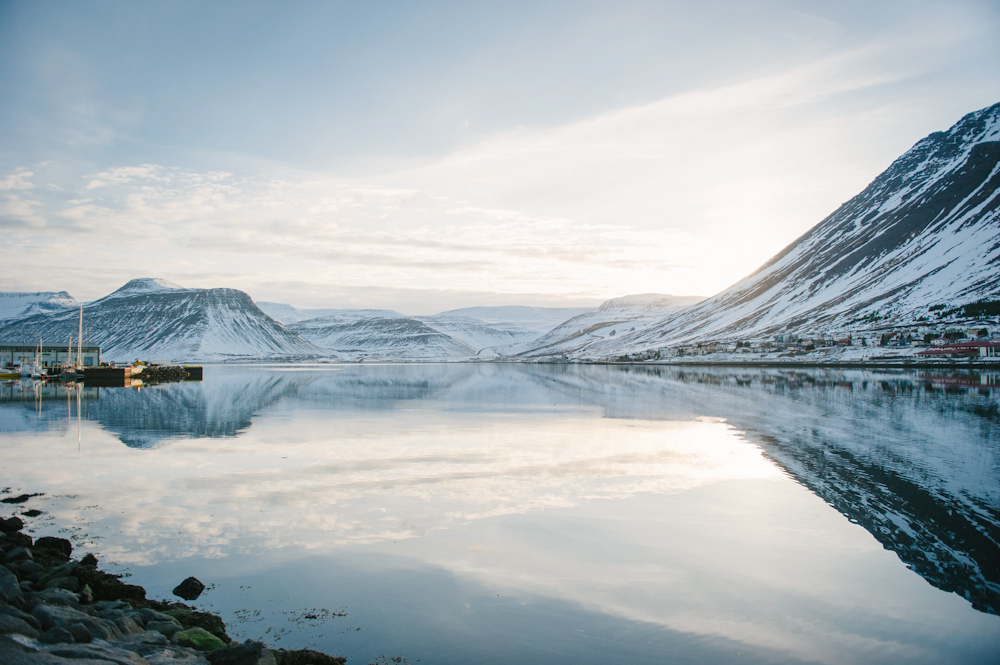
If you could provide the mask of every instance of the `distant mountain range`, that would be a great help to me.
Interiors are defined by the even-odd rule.
[[[642,326],[658,318],[671,303],[674,307],[686,300],[654,293],[618,301],[632,303],[620,308],[612,300],[597,309],[506,306],[465,308],[428,316],[408,317],[391,310],[363,309],[299,309],[275,302],[254,303],[246,293],[232,289],[189,289],[157,278],[134,279],[109,295],[83,306],[86,344],[99,344],[106,360],[129,361],[137,358],[167,361],[286,360],[441,360],[492,359],[534,348],[538,339],[559,341],[574,334],[560,328],[584,315],[593,330],[627,319]],[[63,345],[77,336],[79,303],[66,293],[19,294],[0,294],[0,303],[9,303],[0,322],[0,341]]]
[[[947,132],[936,132],[916,144],[861,192],[746,278],[711,298],[645,294],[612,299],[597,308],[471,307],[428,316],[406,316],[390,309],[301,309],[274,302],[254,303],[246,293],[231,289],[188,289],[157,279],[135,279],[108,296],[84,306],[87,343],[101,344],[107,359],[128,360],[137,357],[177,360],[300,359],[325,357],[345,360],[600,359],[698,341],[760,339],[787,332],[803,335],[864,330],[935,321],[934,310],[1000,298],[1000,108],[999,104],[965,116]],[[78,303],[66,292],[0,293],[0,341],[64,343],[76,333]]]

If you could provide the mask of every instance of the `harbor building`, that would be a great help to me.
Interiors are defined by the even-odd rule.
[[[39,343],[0,343],[0,366],[10,367],[34,364]],[[75,364],[77,360],[77,348],[74,344],[72,351],[68,351],[66,341],[61,345],[54,343],[50,344],[43,341],[41,363],[42,367]],[[82,363],[84,367],[97,367],[101,361],[101,348],[97,346],[86,346],[82,346]]]

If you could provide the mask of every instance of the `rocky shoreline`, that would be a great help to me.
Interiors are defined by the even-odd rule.
[[[258,641],[233,642],[220,616],[200,611],[184,603],[146,598],[146,589],[122,582],[120,577],[100,570],[98,561],[92,553],[74,560],[71,541],[54,537],[33,538],[22,532],[25,524],[19,517],[0,519],[0,663],[7,665],[286,665],[344,665],[346,659],[306,649],[292,650],[271,649]],[[204,586],[190,577],[175,588],[174,594],[191,601],[198,596]],[[3,501],[13,504],[23,497],[10,497]]]

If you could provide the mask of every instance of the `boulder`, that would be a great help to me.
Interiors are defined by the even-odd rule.
[[[32,547],[16,547],[7,552],[4,561],[7,562],[18,562],[26,560],[33,560]]]
[[[96,617],[110,621],[114,621],[120,618],[124,618],[126,615],[125,610],[121,609],[113,609],[109,608],[93,607],[92,609],[97,612]]]
[[[41,633],[25,621],[18,617],[6,615],[0,615],[0,634],[17,634],[24,635],[31,638],[38,638]]]
[[[39,605],[31,612],[40,622],[42,627],[47,630],[54,626],[70,629],[73,624],[81,624],[88,629],[93,637],[105,640],[113,640],[119,638],[122,634],[115,624],[99,618],[91,616],[85,613],[70,607]]]
[[[5,567],[0,566],[0,600],[8,604],[20,605],[23,601],[23,596],[21,588],[19,586],[19,582],[15,574]]]
[[[31,547],[33,543],[32,538],[26,534],[19,532],[13,532],[0,537],[0,549],[6,552],[17,547]]]
[[[196,628],[187,629],[176,633],[171,637],[171,642],[180,646],[184,646],[193,648],[199,651],[212,651],[218,649],[225,648],[226,644],[222,640],[211,633],[201,628]]]
[[[0,532],[7,533],[12,533],[20,531],[24,525],[23,521],[16,517],[11,517],[6,519],[0,519]]]
[[[132,634],[138,634],[144,632],[145,629],[129,617],[122,617],[113,620],[113,623],[116,625],[123,635]]]
[[[35,645],[28,645],[10,636],[0,635],[0,662],[4,665],[67,665],[67,661],[58,657],[39,651]],[[89,661],[77,661],[71,665],[108,665],[93,660]]]
[[[79,566],[78,562],[70,562],[55,566],[42,574],[37,580],[37,584],[43,588],[55,588],[59,584],[50,584],[53,580],[57,580],[63,578],[72,574],[75,569]],[[21,564],[23,568],[27,564]]]
[[[184,630],[180,623],[172,619],[169,621],[159,621],[157,620],[147,621],[145,625],[146,630],[152,630],[160,633],[170,638],[177,633]]]
[[[20,513],[23,515],[30,518],[36,517],[43,514],[43,511],[36,509],[31,509]]]
[[[12,616],[26,622],[36,630],[41,632],[41,626],[38,620],[33,616],[13,607],[0,605],[0,616]]]
[[[44,649],[50,654],[74,660],[81,659],[88,659],[96,661],[106,661],[104,665],[108,662],[118,665],[148,665],[148,662],[137,653],[102,642],[95,642],[87,644],[60,644],[48,647]]]
[[[70,541],[66,539],[55,537],[49,537],[47,536],[36,539],[33,547],[50,549],[60,553],[67,559],[71,556],[73,547]]]
[[[44,573],[44,568],[38,563],[32,560],[23,561],[18,564],[19,568],[19,573],[22,578],[29,575],[37,574],[38,576],[33,578],[32,581],[39,579]]]
[[[261,643],[252,640],[248,640],[241,644],[232,644],[226,647],[212,651],[206,655],[211,665],[277,665],[273,653]]]
[[[42,605],[52,605],[76,607],[80,604],[80,595],[64,589],[55,588],[33,593],[26,597],[25,601],[33,610],[35,606]]]
[[[72,634],[73,638],[76,643],[90,643],[93,639],[93,635],[89,629],[83,623],[76,623],[68,626],[67,630]]]
[[[54,626],[46,631],[40,636],[39,641],[44,644],[75,643],[75,639],[72,633],[66,628],[59,626]]]
[[[172,593],[177,596],[189,601],[197,599],[205,589],[205,585],[197,579],[193,577],[188,577],[173,589]]]
[[[145,600],[145,589],[139,586],[124,584],[115,576],[98,570],[91,566],[79,565],[74,569],[73,573],[80,583],[90,587],[94,600],[100,601],[115,600],[129,601],[135,604],[142,604]]]
[[[135,650],[141,653],[144,646],[161,646],[169,644],[169,640],[159,632],[147,630],[136,634],[125,635],[119,640],[119,644]]]
[[[141,617],[142,622],[157,621],[176,622],[175,618],[166,613],[149,608],[140,608],[134,611]]]
[[[176,618],[185,629],[197,627],[205,629],[218,637],[227,643],[232,642],[227,634],[225,624],[219,616],[204,612],[199,612],[184,608],[176,608],[164,611],[164,613]]]
[[[98,565],[98,561],[93,553],[88,553],[79,561],[80,565],[91,566],[96,568]]]
[[[167,646],[147,647],[139,652],[147,661],[151,665],[209,665],[209,661],[200,653],[184,647],[180,647],[172,645]]]

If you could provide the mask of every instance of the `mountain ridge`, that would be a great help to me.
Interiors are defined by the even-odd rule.
[[[876,322],[898,325],[918,323],[932,305],[1000,297],[1000,195],[1000,104],[968,114],[946,132],[936,132],[918,142],[859,193],[739,282],[703,302],[671,314],[653,326],[588,350],[593,354],[609,356],[666,345],[746,337],[763,338],[783,332],[803,334],[858,329]]]

